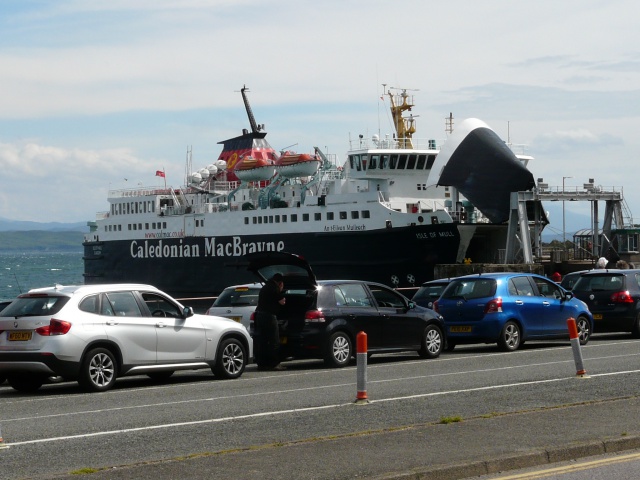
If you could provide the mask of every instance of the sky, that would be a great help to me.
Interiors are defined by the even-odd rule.
[[[640,189],[634,188],[640,172],[640,31],[637,27],[637,5],[631,0],[540,0],[533,2],[498,0],[393,0],[108,0],[0,0],[0,217],[15,220],[73,222],[93,220],[97,212],[108,210],[107,193],[110,189],[163,185],[154,172],[164,169],[168,185],[184,185],[187,151],[191,148],[194,171],[215,161],[221,150],[219,141],[239,135],[249,124],[239,91],[245,84],[256,121],[264,124],[272,147],[310,153],[315,146],[344,160],[352,138],[393,132],[387,105],[380,100],[385,87],[407,88],[414,97],[418,138],[446,141],[445,118],[453,114],[454,124],[472,116],[486,122],[502,138],[535,158],[528,168],[552,187],[580,188],[591,178],[605,190],[622,190],[630,213],[640,216]],[[589,227],[589,202],[565,202],[567,231]],[[561,207],[549,204],[551,232],[562,232]]]

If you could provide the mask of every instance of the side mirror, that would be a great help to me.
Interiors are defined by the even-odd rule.
[[[187,318],[194,315],[194,312],[192,307],[184,307],[183,312],[183,318]]]
[[[408,305],[408,309],[414,309],[416,307],[416,303],[413,301],[409,301]]]

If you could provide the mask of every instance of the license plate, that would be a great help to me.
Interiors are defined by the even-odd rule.
[[[32,332],[30,331],[13,331],[8,333],[8,340],[11,341],[27,341],[31,340],[32,336]]]
[[[449,330],[452,333],[469,333],[473,330],[471,326],[451,326]]]
[[[593,314],[594,321],[595,320],[601,320],[603,319],[603,315],[601,314]]]
[[[241,322],[242,317],[238,316],[230,316],[232,317],[227,317],[229,318],[236,322]]]
[[[288,338],[286,337],[281,337],[280,340],[280,344],[285,345],[288,343]]]

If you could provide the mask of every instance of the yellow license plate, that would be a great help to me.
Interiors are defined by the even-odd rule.
[[[288,343],[288,338],[286,337],[281,337],[280,340],[280,344],[285,345]]]
[[[473,330],[471,326],[451,326],[449,330],[450,332],[455,333],[469,333]]]
[[[603,315],[601,314],[593,314],[594,321],[595,320],[601,320],[603,319]]]
[[[227,317],[229,318],[236,322],[241,322],[242,317],[238,316],[230,316],[232,317]]]
[[[31,340],[32,336],[32,332],[30,331],[13,331],[8,333],[8,340],[11,341],[27,341]]]

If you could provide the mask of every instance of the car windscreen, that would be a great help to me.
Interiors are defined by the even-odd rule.
[[[3,317],[47,316],[56,314],[68,301],[70,297],[62,296],[39,295],[35,296],[19,297],[1,312]]]
[[[495,295],[496,289],[496,282],[494,279],[484,278],[476,278],[472,279],[460,279],[452,281],[442,294],[442,298],[446,299],[457,298],[473,299],[490,297]]]
[[[236,288],[231,288],[225,289],[215,301],[213,304],[214,307],[226,307],[249,306],[256,306],[258,302],[258,298],[260,290],[261,289],[244,287],[240,287]]]

